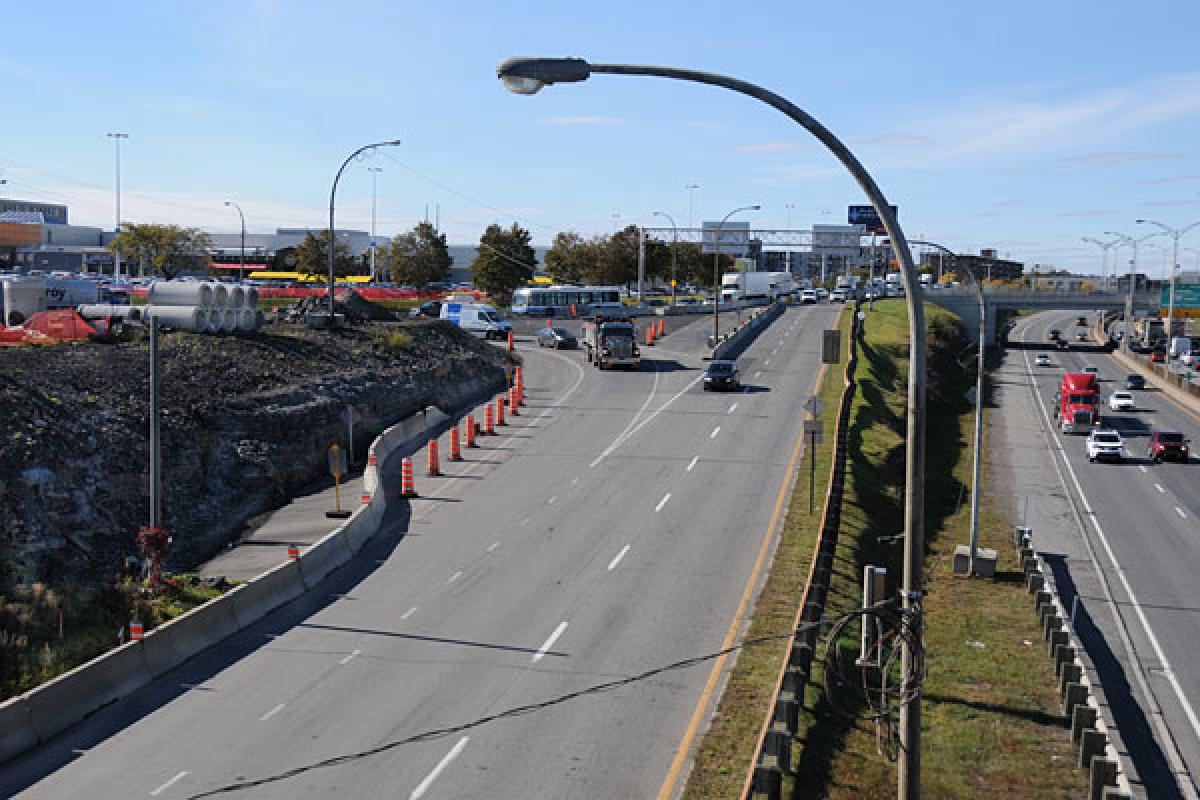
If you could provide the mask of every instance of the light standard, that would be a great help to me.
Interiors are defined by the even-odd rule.
[[[1175,294],[1175,278],[1178,267],[1178,254],[1180,238],[1195,227],[1200,226],[1200,222],[1196,222],[1180,229],[1173,229],[1157,221],[1145,219],[1136,219],[1136,224],[1149,224],[1157,226],[1165,233],[1171,236],[1173,240],[1173,249],[1171,266],[1168,311],[1165,328],[1168,347],[1168,359],[1170,358],[1169,353],[1170,341],[1173,336],[1173,317]]]
[[[1161,234],[1157,233],[1152,233],[1137,239],[1118,232],[1106,231],[1105,235],[1117,237],[1123,243],[1131,247],[1132,251],[1132,257],[1130,262],[1129,283],[1126,301],[1125,319],[1122,328],[1122,352],[1129,354],[1129,342],[1132,335],[1131,318],[1133,314],[1133,303],[1138,255],[1138,247],[1140,243]],[[1116,264],[1114,260],[1114,275],[1116,271]],[[1169,344],[1170,333],[1167,334]]]
[[[239,205],[233,201],[224,201],[226,207],[234,207],[237,211],[239,215],[241,227],[240,266],[238,280],[239,285],[243,282],[245,269],[245,251],[246,245],[245,241],[246,231],[245,220],[243,212]]]
[[[400,140],[389,140],[365,145],[352,152],[342,163],[336,173],[331,188],[329,208],[328,251],[328,258],[329,326],[332,330],[336,325],[336,319],[334,302],[335,260],[336,241],[335,236],[335,199],[337,186],[343,171],[352,160],[365,151],[386,146],[397,146],[401,144]]]
[[[909,316],[910,363],[908,372],[904,576],[902,606],[919,614],[923,583],[926,350],[924,312],[919,296],[915,267],[904,234],[876,182],[849,149],[814,118],[783,97],[748,82],[717,74],[666,67],[589,63],[581,59],[550,59],[512,58],[499,65],[498,75],[510,91],[531,95],[548,83],[585,81],[593,72],[662,77],[713,85],[753,97],[780,111],[814,135],[847,168],[869,199],[883,223],[903,270]],[[901,706],[899,731],[898,788],[900,800],[917,800],[920,796],[920,692],[912,691],[910,701]],[[915,662],[913,649],[906,641],[902,653],[901,674],[912,675]],[[913,624],[919,641],[921,624],[919,616]]]
[[[108,132],[106,136],[114,140],[115,150],[115,235],[119,235],[121,226],[121,210],[120,151],[120,140],[128,138],[129,134],[120,132]],[[114,247],[114,279],[120,276],[121,262],[120,251]]]
[[[689,230],[694,228],[693,210],[694,204],[694,190],[700,188],[699,185],[692,183],[687,183],[684,188],[689,191]]]
[[[1115,255],[1121,243],[1120,241],[1104,242],[1094,238],[1084,236],[1082,241],[1099,246],[1102,250],[1102,261],[1100,273],[1103,282],[1106,283],[1104,279],[1107,274],[1107,258],[1110,250],[1114,250],[1113,271],[1115,277],[1117,263]]]
[[[745,211],[756,211],[760,209],[759,205],[755,204],[737,208],[726,214],[719,223],[716,230],[714,257],[714,282],[712,347],[716,348],[719,331],[718,312],[722,286],[720,272],[720,255],[721,239],[724,225],[732,215]]]
[[[377,177],[379,173],[383,171],[381,167],[371,166],[367,168],[372,174],[372,198],[371,231],[370,262],[369,266],[371,282],[376,282],[376,253],[377,249],[376,238],[377,185]]]
[[[676,276],[677,254],[677,245],[678,241],[676,224],[671,216],[665,212],[655,211],[651,216],[660,216],[665,218],[671,223],[673,234],[672,244],[671,279],[671,308],[675,307],[676,303]]]
[[[791,228],[791,215],[792,211],[796,206],[792,203],[787,203],[785,206],[787,218],[787,222],[786,227],[790,233]],[[788,249],[786,252],[786,264],[788,272],[790,273],[792,269],[792,254],[791,245],[788,245]]]

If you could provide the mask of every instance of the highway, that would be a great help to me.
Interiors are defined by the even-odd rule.
[[[584,363],[582,352],[540,350],[529,336],[520,337],[530,404],[462,463],[442,463],[444,477],[425,477],[423,457],[417,460],[418,499],[390,506],[384,533],[350,566],[306,597],[181,668],[136,697],[111,705],[56,741],[5,767],[0,794],[29,798],[183,798],[242,783],[232,797],[630,798],[672,794],[686,778],[686,749],[694,744],[719,687],[711,662],[472,727],[459,725],[719,649],[741,622],[766,557],[799,453],[802,408],[819,375],[821,331],[832,325],[841,306],[791,307],[740,358],[745,391],[727,394],[702,392],[700,382],[709,319],[692,321],[643,352],[649,362],[642,371],[596,371]],[[252,782],[334,757],[385,747],[381,751],[258,786]],[[398,465],[388,462],[388,491],[398,492]],[[457,729],[391,748],[387,744],[447,728]]]
[[[1155,464],[1146,455],[1146,444],[1152,430],[1183,430],[1194,443],[1200,444],[1200,416],[1153,389],[1134,392],[1137,410],[1112,413],[1106,404],[1111,391],[1123,389],[1128,370],[1113,357],[1089,346],[1088,353],[1075,346],[1076,312],[1047,312],[1019,321],[1009,340],[1038,344],[1041,348],[1010,351],[1008,360],[1032,379],[1034,398],[1046,414],[1040,422],[1053,421],[1052,406],[1061,371],[1081,371],[1089,364],[1100,368],[1103,425],[1120,431],[1130,454],[1123,464],[1088,463],[1082,435],[1044,434],[1037,420],[1028,420],[1029,437],[1037,437],[1065,458],[1063,488],[1077,501],[1090,544],[1111,591],[1142,674],[1122,676],[1133,686],[1148,686],[1153,697],[1139,700],[1172,770],[1179,775],[1179,763],[1170,765],[1175,747],[1191,775],[1182,781],[1194,783],[1200,775],[1200,673],[1196,666],[1200,646],[1200,463],[1194,455],[1188,464],[1170,463]],[[1073,342],[1071,351],[1055,351],[1046,333],[1056,327]],[[1113,651],[1123,650],[1118,630],[1110,629],[1105,634]],[[1050,354],[1051,366],[1035,367],[1034,358],[1039,351]],[[1082,604],[1101,605],[1100,596],[1084,597]],[[1175,746],[1161,742],[1164,726]]]

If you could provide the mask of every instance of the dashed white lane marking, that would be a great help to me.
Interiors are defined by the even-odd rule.
[[[693,470],[696,465],[698,461],[698,456],[694,456],[688,465],[685,471],[689,472]]]
[[[577,485],[579,481],[579,477],[574,477],[576,478],[572,479],[571,484],[572,486]]]
[[[447,585],[453,583],[463,576],[463,571],[456,571],[446,582]]]
[[[524,526],[528,524],[531,520],[529,517],[522,519],[519,524],[519,526]]]
[[[637,433],[677,400],[685,394],[703,378],[698,375],[674,395],[643,419],[624,433],[610,444],[597,458],[592,461],[589,467],[594,468],[621,445]],[[656,376],[660,373],[656,372]]]
[[[411,616],[417,611],[417,607],[412,607],[403,614],[401,615],[400,620],[407,620]]]
[[[662,510],[670,499],[671,494],[667,492],[654,509],[656,513]]]
[[[1161,485],[1155,482],[1154,486],[1156,490],[1160,493],[1166,493],[1166,492],[1165,488]]]
[[[563,620],[559,625],[532,657],[532,663],[536,663],[542,659],[568,626],[567,622]]]
[[[500,541],[496,541],[486,548],[486,552],[492,552],[500,545]]]
[[[547,500],[547,504],[550,505],[554,504],[558,498],[556,497],[558,496],[552,496]]]
[[[339,663],[343,665],[347,664],[358,655],[361,653],[361,649],[355,649],[349,654],[343,658],[339,660]]]
[[[1148,473],[1148,469],[1143,465],[1138,465],[1138,469],[1144,473]]]
[[[462,752],[469,740],[469,737],[463,737],[421,782],[410,795],[410,800],[418,800],[423,797],[443,770]]]
[[[720,426],[717,426],[710,434],[710,439],[714,438],[719,434],[720,430]]]
[[[181,771],[169,780],[164,783],[157,788],[150,792],[150,796],[158,796],[189,774],[187,771]]]
[[[1188,517],[1187,516],[1183,509],[1177,506],[1175,509],[1177,513],[1178,513],[1180,517],[1185,519]]]
[[[768,366],[770,363],[770,359],[766,359],[765,361],[764,359],[764,366]]]
[[[755,372],[754,377],[757,378],[761,376],[762,372],[761,370]]]
[[[728,414],[732,414],[736,409],[738,405],[738,403],[734,402],[729,408],[727,412]]]
[[[260,717],[260,721],[266,721],[284,709],[285,705],[286,704],[280,703],[273,708],[269,711]]]
[[[622,549],[612,560],[608,566],[608,571],[613,571],[630,549],[631,545],[627,544]]]

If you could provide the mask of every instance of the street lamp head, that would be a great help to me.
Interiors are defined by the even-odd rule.
[[[749,206],[749,209],[752,210],[756,211],[761,210],[761,205],[756,204],[754,205]]]
[[[228,207],[232,205],[232,202],[230,201],[224,201],[224,206]]]
[[[586,60],[574,58],[547,58],[513,57],[502,62],[497,69],[497,75],[509,91],[517,94],[530,95],[536,93],[545,85],[563,82],[580,82],[590,77],[591,68]]]
[[[1137,224],[1144,224],[1148,221],[1144,219],[1138,219],[1134,221]]]

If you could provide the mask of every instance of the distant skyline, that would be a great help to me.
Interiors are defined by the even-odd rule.
[[[1080,238],[1151,232],[1133,221],[1142,216],[1179,228],[1200,219],[1200,158],[1194,133],[1200,120],[1200,70],[1192,64],[1200,4],[1095,2],[972,4],[934,2],[834,4],[764,2],[749,8],[710,3],[610,3],[596,7],[538,1],[518,4],[222,1],[187,6],[136,2],[107,7],[69,0],[53,8],[1,0],[7,36],[0,54],[0,91],[7,115],[0,136],[0,195],[69,205],[73,223],[113,228],[113,131],[130,134],[122,143],[122,218],[134,222],[172,222],[219,232],[237,232],[238,217],[225,200],[241,204],[250,232],[326,225],[329,186],[340,160],[364,143],[397,137],[404,143],[349,166],[338,190],[338,226],[371,230],[371,166],[378,167],[378,227],[381,240],[436,214],[452,244],[473,244],[486,225],[520,223],[543,246],[560,230],[606,235],[617,225],[662,226],[661,210],[686,226],[691,199],[696,224],[752,202],[763,211],[739,217],[759,228],[844,223],[846,205],[865,203],[862,193],[819,144],[783,116],[750,99],[715,89],[655,79],[603,76],[522,98],[507,93],[495,76],[496,65],[510,55],[574,55],[598,61],[669,64],[730,74],[765,86],[796,102],[841,137],[875,175],[910,238],[928,238],[964,252],[993,246],[1004,257],[1083,272],[1098,271],[1102,251]],[[1146,246],[1139,268],[1157,278],[1167,268],[1167,251]],[[1200,265],[1199,228],[1183,240],[1182,267]]]

